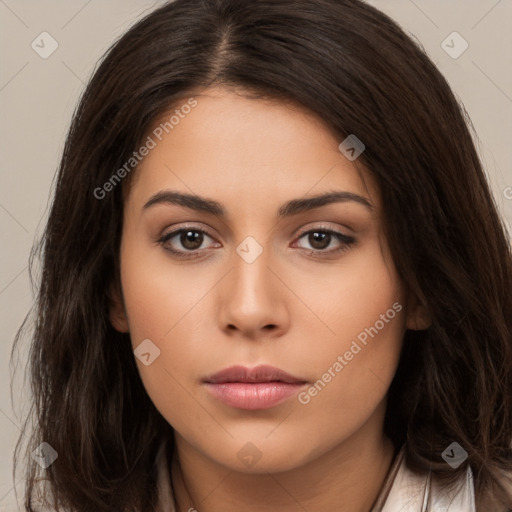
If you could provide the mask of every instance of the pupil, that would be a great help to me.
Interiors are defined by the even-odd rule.
[[[330,241],[330,236],[332,236],[328,233],[316,232],[312,232],[310,235],[310,244],[316,249],[322,249],[328,246]],[[324,242],[327,240],[327,243]]]
[[[198,232],[194,231],[187,231],[182,233],[181,238],[181,242],[184,247],[188,249],[192,250],[196,249],[200,247],[202,242],[202,234]]]

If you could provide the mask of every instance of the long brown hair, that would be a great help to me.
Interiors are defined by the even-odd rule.
[[[505,230],[492,197],[468,128],[470,121],[441,74],[417,44],[390,18],[360,0],[178,0],[161,6],[134,26],[110,48],[90,81],[75,113],[62,156],[46,230],[34,254],[41,254],[42,267],[30,356],[33,403],[25,427],[35,419],[26,457],[42,442],[47,442],[60,456],[43,472],[35,462],[28,465],[25,509],[33,512],[39,473],[45,473],[47,500],[58,510],[108,512],[153,510],[156,498],[154,457],[161,440],[172,436],[172,430],[154,406],[141,383],[128,335],[116,332],[108,322],[109,285],[118,275],[118,257],[123,207],[123,183],[99,199],[95,193],[130,158],[155,120],[193,90],[215,84],[234,86],[255,96],[294,101],[320,116],[341,140],[354,133],[367,147],[359,159],[376,181],[382,195],[387,238],[401,279],[430,309],[433,324],[425,331],[407,331],[400,365],[390,389],[385,431],[397,446],[406,445],[406,463],[412,468],[434,471],[451,486],[471,466],[478,497],[490,496],[512,508],[512,497],[499,482],[512,468],[512,257]],[[455,440],[469,453],[466,461],[454,470],[441,458],[442,451]]]

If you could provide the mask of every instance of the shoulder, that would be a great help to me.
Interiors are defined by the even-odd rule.
[[[469,467],[455,490],[447,491],[438,480],[435,474],[429,471],[419,473],[411,470],[405,463],[405,450],[402,446],[391,468],[380,495],[372,512],[395,512],[399,510],[403,512],[477,512],[475,504],[475,495],[472,472]]]

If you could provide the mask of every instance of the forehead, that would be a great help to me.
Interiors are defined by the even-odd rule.
[[[194,108],[183,108],[190,96],[178,102],[152,125],[148,133],[153,147],[138,165],[131,184],[128,199],[131,204],[141,205],[152,195],[166,188],[203,196],[219,198],[225,205],[236,204],[237,209],[257,209],[293,198],[316,194],[329,190],[342,190],[369,197],[373,205],[378,201],[377,190],[364,167],[345,158],[338,148],[341,141],[318,116],[294,104],[273,100],[249,98],[238,92],[221,88],[211,88],[194,95],[195,104]]]

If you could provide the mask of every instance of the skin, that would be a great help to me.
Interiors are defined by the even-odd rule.
[[[136,359],[142,381],[152,401],[175,431],[175,455],[171,469],[180,511],[194,507],[200,512],[337,510],[341,501],[345,512],[368,512],[377,496],[393,458],[393,443],[382,433],[387,392],[396,370],[405,329],[424,329],[430,323],[425,309],[405,288],[398,278],[383,232],[380,194],[369,173],[344,157],[338,149],[340,141],[319,118],[296,105],[260,99],[249,99],[231,89],[211,88],[193,96],[199,102],[144,159],[134,175],[126,196],[120,257],[122,290],[115,290],[109,317],[116,330],[130,333],[133,349],[148,338],[162,351],[148,367]],[[307,382],[306,390],[326,373],[364,329],[371,327],[397,302],[403,307],[306,405],[299,402],[296,396],[271,409],[250,411],[232,408],[213,398],[201,379],[231,365],[273,365]],[[347,191],[365,198],[373,208],[351,201],[333,203],[278,220],[277,209],[286,201],[331,191]],[[222,202],[227,213],[226,219],[174,204],[158,204],[143,208],[151,197],[164,190],[192,193]],[[185,252],[195,252],[181,243],[179,235],[163,244],[157,241],[176,228],[208,229],[196,256],[178,260],[165,247]],[[317,246],[307,232],[325,227],[356,239],[348,247],[334,237]],[[252,236],[264,251],[253,263],[247,263],[235,250],[247,236]],[[250,467],[236,455],[250,441],[262,457]],[[342,252],[325,254],[342,246]]]

